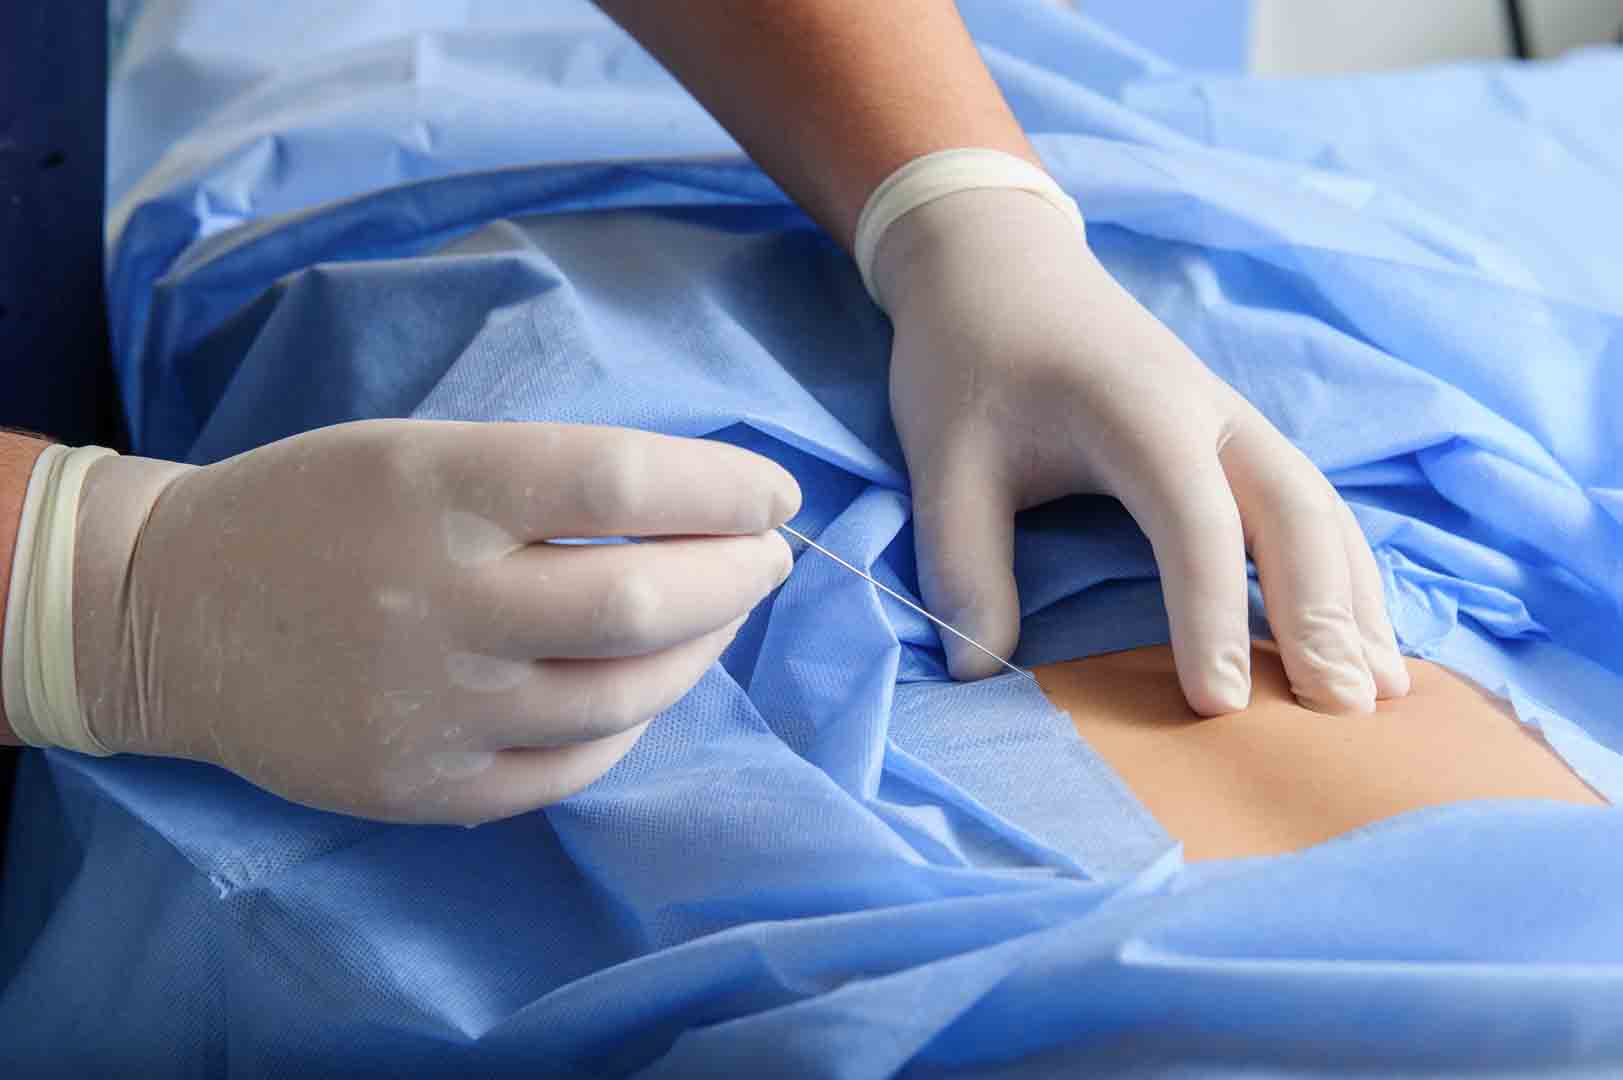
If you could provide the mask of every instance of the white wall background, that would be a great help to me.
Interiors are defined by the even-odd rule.
[[[1189,48],[1188,34],[1211,34],[1210,19],[1241,19],[1246,2],[1250,3],[1249,68],[1264,75],[1313,75],[1389,69],[1452,61],[1510,56],[1512,51],[1504,0],[1138,0],[1137,5],[1118,0],[1054,0],[1087,12],[1172,59],[1187,53],[1215,55],[1223,68],[1232,70],[1241,63],[1239,30],[1232,44],[1207,41],[1211,48]],[[1623,24],[1623,0],[1521,0],[1525,31],[1535,55],[1548,58],[1579,45],[1616,41]]]
[[[1507,54],[1508,38],[1500,2],[1491,0],[1254,0],[1250,63],[1252,71],[1266,75],[1326,74],[1406,67],[1433,62]]]
[[[1510,55],[1510,39],[1503,0],[1254,0],[1250,60],[1252,70],[1262,75],[1323,74],[1408,67],[1437,62]],[[1522,0],[1524,25],[1531,45],[1538,56],[1552,56],[1580,44],[1614,40],[1623,22],[1623,0]]]
[[[1539,55],[1552,55],[1576,46],[1597,42],[1616,42],[1623,25],[1623,0],[1523,0],[1528,32]]]

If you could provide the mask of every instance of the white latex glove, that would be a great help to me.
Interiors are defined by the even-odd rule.
[[[790,571],[790,549],[773,529],[798,509],[799,490],[788,473],[764,458],[726,445],[619,429],[561,425],[374,421],[315,430],[202,469],[129,457],[103,459],[89,471],[78,517],[74,611],[79,697],[90,734],[108,749],[211,761],[293,801],[382,820],[471,823],[507,816],[561,799],[599,777],[631,747],[652,717],[678,700],[722,653],[745,616]],[[550,539],[618,536],[669,537],[645,543],[565,546]]]
[[[1323,711],[1370,711],[1377,698],[1407,693],[1408,680],[1385,609],[1381,580],[1367,543],[1348,508],[1312,463],[1113,280],[1091,253],[1079,221],[1028,190],[981,188],[937,196],[894,220],[878,239],[870,281],[895,328],[890,384],[894,417],[911,473],[919,569],[924,601],[932,611],[1006,657],[1016,645],[1020,613],[1012,569],[1014,512],[1072,493],[1103,493],[1117,497],[1149,536],[1161,575],[1180,683],[1191,708],[1205,716],[1243,708],[1251,691],[1245,553],[1256,562],[1268,616],[1295,693],[1304,705]],[[999,671],[990,659],[954,639],[945,642],[953,675],[970,679]]]

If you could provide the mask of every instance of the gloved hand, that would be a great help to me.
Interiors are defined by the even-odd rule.
[[[551,803],[587,785],[627,752],[652,717],[679,699],[719,656],[750,609],[788,575],[790,550],[773,528],[798,509],[799,490],[788,473],[762,457],[722,444],[617,429],[562,425],[377,421],[343,425],[290,438],[205,468],[115,456],[91,466],[79,508],[73,616],[80,700],[89,730],[107,749],[212,761],[296,802],[369,817],[401,821],[476,823]],[[550,545],[552,539],[613,536],[669,537],[642,544]]]
[[[1256,562],[1269,620],[1297,698],[1319,711],[1373,710],[1376,698],[1407,693],[1408,681],[1387,615],[1377,566],[1351,512],[1313,464],[1114,281],[1090,252],[1079,221],[1027,190],[985,188],[946,194],[902,214],[878,238],[870,282],[895,327],[890,383],[893,414],[911,474],[922,598],[932,611],[1006,657],[1017,643],[1019,610],[1012,564],[1014,512],[1074,492],[1117,496],[1148,536],[1161,574],[1180,683],[1191,708],[1204,716],[1236,710],[1248,703],[1250,686],[1245,554]],[[946,640],[950,669],[960,679],[997,673],[993,661],[956,640]]]

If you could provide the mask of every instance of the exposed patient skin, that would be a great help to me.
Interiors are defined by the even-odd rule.
[[[1183,842],[1188,860],[1275,854],[1297,850],[1405,811],[1469,799],[1534,797],[1603,807],[1607,803],[1576,777],[1542,739],[1519,724],[1508,707],[1472,684],[1431,663],[1409,659],[1413,688],[1407,697],[1380,702],[1374,714],[1329,716],[1296,705],[1273,643],[1253,643],[1253,693],[1248,709],[1204,720],[1191,713],[1179,688],[1169,646],[1154,646],[1036,668],[1040,685],[1055,705],[1069,712],[1078,731],[1113,767],[1169,833]]]

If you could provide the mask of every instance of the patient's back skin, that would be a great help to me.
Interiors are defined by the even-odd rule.
[[[1167,831],[1183,842],[1188,860],[1273,854],[1296,850],[1408,810],[1469,799],[1536,798],[1602,806],[1607,803],[1573,774],[1540,737],[1519,725],[1510,709],[1472,684],[1432,663],[1408,660],[1414,688],[1406,698],[1381,702],[1373,715],[1328,716],[1296,705],[1275,647],[1267,641],[1253,646],[1253,693],[1247,710],[1204,720],[1189,711],[1177,681],[1170,647],[1153,646],[1041,667],[1034,672],[1051,702],[1069,712],[1078,731],[1115,769]]]

